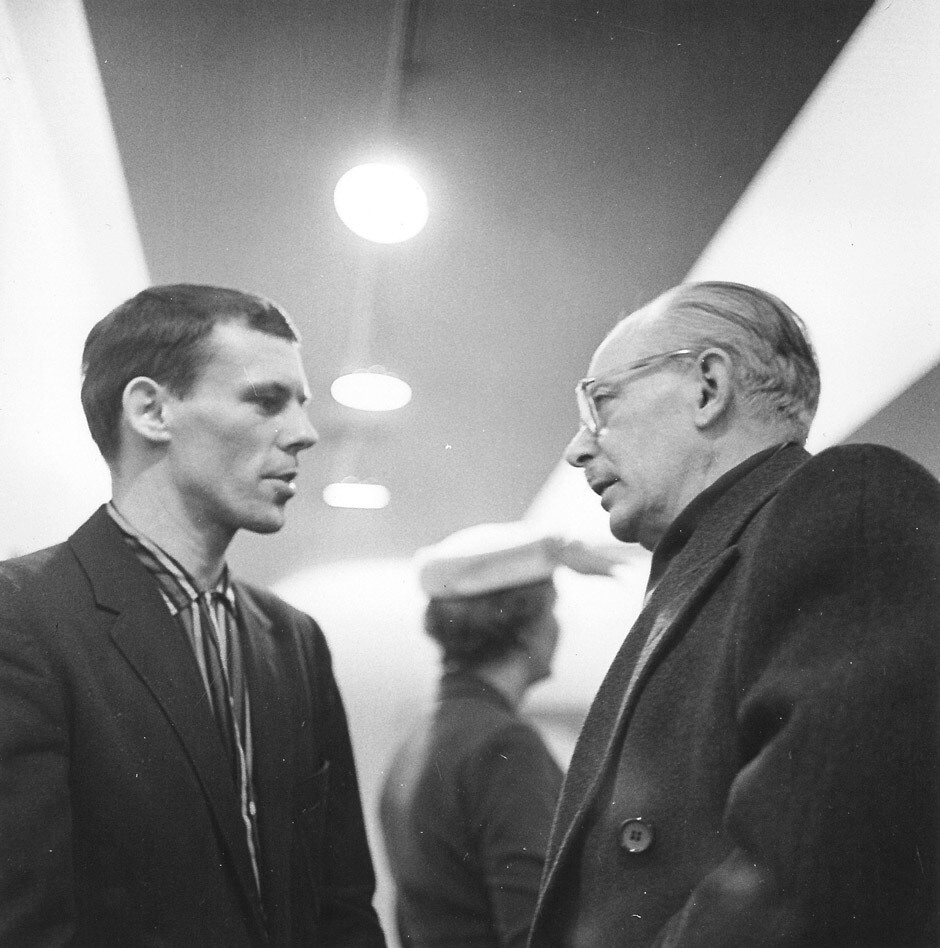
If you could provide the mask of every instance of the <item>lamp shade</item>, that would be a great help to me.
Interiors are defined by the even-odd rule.
[[[390,498],[390,492],[384,485],[359,481],[354,478],[348,477],[341,481],[328,484],[323,491],[323,499],[329,506],[344,508],[373,509],[381,509],[388,505]]]
[[[331,394],[338,403],[358,410],[379,412],[396,410],[406,405],[411,399],[412,391],[407,382],[378,366],[347,373],[335,379],[331,386]]]

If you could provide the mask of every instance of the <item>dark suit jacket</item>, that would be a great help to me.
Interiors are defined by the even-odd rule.
[[[563,774],[534,729],[520,718],[496,690],[472,674],[445,674],[437,709],[419,725],[395,755],[382,794],[381,817],[389,859],[397,888],[399,929],[403,946],[468,948],[524,946],[531,923],[552,818]]]
[[[262,900],[257,899],[235,788],[190,645],[165,606],[154,581],[130,551],[102,508],[67,543],[0,565],[0,944],[14,948],[66,945],[107,946],[345,946],[380,948],[384,943],[371,903],[374,884],[345,717],[323,636],[314,621],[265,591],[236,585],[246,634],[245,669],[250,691],[261,848]]]
[[[706,512],[685,547],[670,564],[614,661],[584,724],[559,804],[530,945],[540,948],[799,946],[827,948],[936,946],[938,878],[938,641],[940,637],[940,486],[927,472],[895,452],[871,446],[836,447],[813,458],[792,445],[744,476]],[[633,852],[620,827],[636,818],[649,834]]]

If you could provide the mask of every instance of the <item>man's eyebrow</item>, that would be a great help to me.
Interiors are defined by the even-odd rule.
[[[282,382],[276,381],[254,381],[246,374],[247,387],[255,397],[268,397],[275,396],[287,400],[295,396],[303,405],[309,400],[310,396],[306,389],[302,387],[295,388]]]

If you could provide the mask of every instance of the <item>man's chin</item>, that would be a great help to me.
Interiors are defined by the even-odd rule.
[[[283,510],[278,510],[280,511],[253,518],[242,524],[242,529],[259,534],[269,534],[279,532],[285,524],[286,520],[285,514]]]
[[[616,539],[624,543],[637,544],[652,553],[658,539],[653,537],[644,529],[644,525],[632,520],[616,520],[612,512],[609,522],[610,532]]]
[[[622,515],[618,516],[616,509],[612,509],[609,514],[609,529],[612,535],[618,540],[625,543],[634,543],[638,542],[634,523]]]

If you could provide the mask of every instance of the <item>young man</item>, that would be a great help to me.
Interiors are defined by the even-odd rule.
[[[654,551],[646,605],[615,659],[585,722],[560,799],[530,943],[535,948],[668,948],[935,947],[938,936],[938,644],[940,640],[940,487],[929,473],[895,451],[871,445],[835,447],[812,458],[802,447],[819,395],[818,365],[798,319],[778,298],[738,284],[702,283],[677,287],[620,323],[597,350],[587,378],[577,385],[582,425],[566,453],[601,499],[615,537]]]
[[[374,882],[346,722],[324,638],[315,622],[272,595],[232,580],[224,561],[226,550],[237,530],[278,531],[295,488],[299,454],[317,441],[305,411],[308,392],[294,327],[273,303],[249,294],[205,285],[151,287],[124,303],[93,328],[85,344],[82,399],[90,429],[111,471],[113,497],[65,543],[0,566],[0,944],[116,946],[384,946],[372,904]]]

